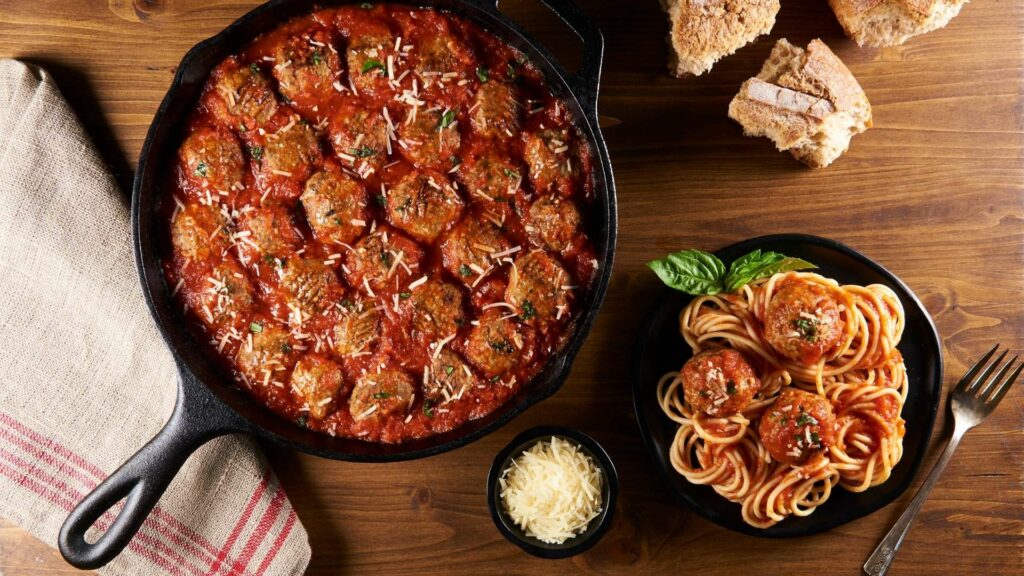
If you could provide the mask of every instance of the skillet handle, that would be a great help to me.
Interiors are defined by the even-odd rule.
[[[156,436],[83,499],[63,523],[58,538],[58,547],[65,560],[79,569],[95,569],[107,564],[128,545],[177,473],[191,454],[210,439],[239,429],[209,392],[189,374],[183,373],[174,410],[169,420]],[[85,535],[101,516],[124,498],[124,506],[101,536],[93,543],[86,542]]]
[[[566,74],[571,89],[589,120],[596,126],[598,118],[597,109],[599,86],[605,43],[603,35],[599,27],[580,9],[570,0],[539,0],[558,16],[580,39],[583,45],[582,63],[574,74]],[[500,0],[463,0],[491,13],[499,13],[498,6]]]

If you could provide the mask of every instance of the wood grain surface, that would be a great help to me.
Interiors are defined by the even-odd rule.
[[[717,65],[708,77],[675,80],[665,73],[667,22],[654,0],[633,1],[580,2],[605,31],[608,46],[599,106],[619,188],[620,236],[615,270],[604,308],[563,390],[490,436],[455,452],[407,463],[372,465],[327,461],[268,446],[267,451],[310,535],[313,554],[309,574],[723,574],[854,574],[914,493],[870,516],[817,536],[776,542],[726,531],[671,503],[641,443],[630,400],[629,361],[641,317],[658,284],[643,262],[686,246],[711,250],[750,236],[791,231],[833,236],[884,264],[914,289],[934,316],[946,351],[946,391],[974,358],[997,341],[1024,352],[1024,126],[1024,3],[1007,0],[975,0],[946,28],[891,49],[861,49],[846,38],[823,0],[786,0],[773,33]],[[254,2],[190,0],[3,0],[0,4],[0,57],[16,57],[45,66],[55,77],[126,190],[150,120],[183,53],[248,10]],[[1024,385],[1019,385],[989,421],[968,434],[904,544],[891,575],[1023,574],[1024,566]],[[593,435],[607,447],[621,472],[621,493],[612,531],[588,554],[556,562],[533,559],[502,538],[493,525],[485,504],[485,476],[494,454],[519,431],[538,424],[572,425]],[[726,115],[727,103],[742,81],[756,72],[776,38],[802,43],[821,36],[858,76],[873,105],[876,127],[853,140],[852,149],[830,168],[811,172],[761,139],[747,139]],[[16,527],[0,522],[0,573],[9,576],[76,573],[53,550]],[[575,39],[538,3],[507,0],[501,6],[572,64],[579,60]],[[927,470],[948,432],[944,405],[925,466]]]

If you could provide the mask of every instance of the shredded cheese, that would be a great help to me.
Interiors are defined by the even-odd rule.
[[[503,505],[510,518],[529,536],[549,544],[560,544],[584,531],[592,520],[602,511],[603,503],[602,487],[604,482],[601,470],[588,455],[584,454],[576,444],[552,435],[550,441],[539,441],[512,461],[511,465],[504,470],[499,480]]]

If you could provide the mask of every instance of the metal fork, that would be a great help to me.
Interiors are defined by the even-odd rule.
[[[1014,356],[1008,363],[1002,364],[1007,352],[1003,351],[993,363],[988,363],[999,347],[998,343],[982,357],[960,380],[950,395],[950,405],[954,419],[954,430],[948,444],[910,504],[864,564],[863,571],[869,576],[885,576],[912,523],[965,433],[982,422],[1000,402],[1021,373],[1024,364],[1017,364],[1018,356]]]

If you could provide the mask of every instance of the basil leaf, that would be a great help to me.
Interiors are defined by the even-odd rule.
[[[674,289],[693,295],[713,295],[723,291],[723,279],[726,274],[725,266],[715,255],[698,250],[685,250],[669,255],[662,259],[646,263],[665,284]]]
[[[383,71],[385,68],[384,64],[378,60],[370,58],[364,61],[364,62],[361,68],[361,73],[365,74],[375,69],[379,69]]]
[[[755,250],[733,262],[724,281],[724,289],[728,292],[732,292],[755,280],[771,276],[775,273],[818,268],[813,264],[798,258],[792,258],[776,252],[763,252]]]

